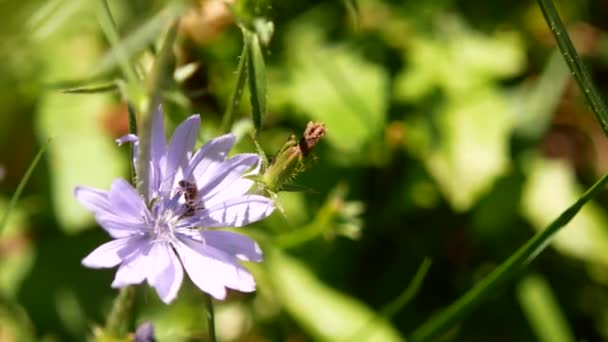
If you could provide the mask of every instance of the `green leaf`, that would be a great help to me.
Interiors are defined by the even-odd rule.
[[[538,275],[534,275],[524,278],[519,284],[517,293],[520,304],[531,326],[540,342],[571,342],[576,341],[560,308],[559,304],[554,296],[550,286],[546,279]]]
[[[411,153],[421,159],[439,186],[440,190],[455,210],[464,211],[472,207],[481,196],[489,190],[496,178],[502,175],[510,164],[509,141],[514,120],[514,115],[503,90],[498,85],[499,79],[516,75],[523,67],[524,53],[523,44],[515,33],[504,33],[488,36],[472,30],[454,18],[449,17],[435,28],[446,34],[442,39],[422,38],[412,39],[406,52],[408,66],[396,77],[394,93],[396,97],[405,102],[415,102],[432,95],[433,90],[440,89],[445,96],[433,100],[429,108],[423,108],[424,114],[407,118],[406,125],[411,128],[410,139],[406,139],[406,146]]]
[[[559,52],[555,51],[550,57],[537,81],[531,86],[524,83],[510,100],[515,116],[515,132],[520,136],[530,139],[538,139],[546,130],[549,126],[564,91],[569,81],[571,75]]]
[[[285,68],[287,74],[285,83],[273,86],[272,105],[276,107],[292,107],[305,115],[306,119],[325,123],[327,130],[326,141],[334,148],[339,150],[338,156],[345,162],[359,161],[369,163],[371,155],[365,153],[364,148],[382,140],[387,108],[388,75],[385,69],[367,61],[352,48],[346,45],[325,44],[321,32],[312,24],[305,22],[292,25],[285,38],[288,49],[288,64]],[[280,112],[284,108],[276,108]]]
[[[266,99],[267,95],[266,74],[266,68],[259,38],[255,33],[244,30],[245,39],[248,46],[247,50],[248,54],[248,59],[247,63],[250,98],[252,109],[252,113],[254,125],[257,133],[261,130],[262,118],[266,111]]]
[[[429,319],[414,331],[411,336],[412,341],[427,341],[447,329],[460,320],[482,303],[490,295],[496,292],[497,288],[503,285],[519,271],[524,268],[538,256],[549,244],[556,234],[574,218],[579,212],[608,182],[608,174],[606,174],[584,193],[577,201],[562,212],[543,230],[539,232],[531,239],[517,250],[506,260],[471,289],[445,309]]]
[[[79,204],[73,197],[73,189],[77,184],[101,188],[108,188],[113,179],[123,174],[126,158],[122,158],[113,140],[102,128],[100,118],[111,103],[111,98],[106,94],[98,94],[94,96],[75,96],[49,91],[40,97],[36,119],[36,131],[40,141],[45,141],[52,138],[53,142],[48,149],[48,165],[50,176],[51,201],[61,228],[69,232],[75,232],[90,226],[93,221],[91,213]],[[43,82],[60,79],[76,79],[91,68],[91,64],[100,54],[101,48],[95,34],[91,34],[88,16],[73,15],[69,20],[69,34],[54,35],[38,47],[44,51],[47,65],[40,77]]]
[[[500,92],[491,89],[468,92],[464,101],[452,101],[438,109],[437,117],[433,119],[428,117],[422,118],[424,128],[421,134],[425,136],[426,144],[422,144],[416,139],[406,140],[408,150],[422,160],[425,166],[438,184],[440,192],[446,197],[453,208],[458,211],[468,210],[490,189],[496,179],[506,171],[509,165],[509,141],[512,125],[512,120],[506,100]],[[407,121],[407,126],[416,127],[412,121]]]
[[[238,107],[243,94],[247,73],[249,53],[249,45],[245,37],[246,33],[243,31],[244,38],[243,49],[241,53],[236,75],[236,81],[227,107],[222,120],[222,132],[230,132],[234,119],[234,111]]]
[[[317,341],[380,341],[387,342],[404,340],[390,323],[381,317],[377,316],[372,310],[354,298],[345,295],[331,288],[319,281],[307,267],[298,261],[276,250],[268,250],[265,263],[272,286],[274,295],[280,300],[286,311]]]

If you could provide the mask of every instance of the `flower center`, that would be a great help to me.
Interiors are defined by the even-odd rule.
[[[179,193],[168,199],[164,198],[157,199],[153,205],[152,210],[151,225],[153,228],[151,233],[153,240],[160,240],[170,242],[175,242],[175,231],[177,223],[181,216],[181,211],[183,211],[179,202]]]

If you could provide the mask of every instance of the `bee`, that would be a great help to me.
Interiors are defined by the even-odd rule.
[[[198,206],[199,202],[199,196],[198,189],[196,183],[190,181],[184,180],[180,180],[178,183],[180,190],[184,196],[185,204],[187,211],[181,216],[186,217],[193,216],[197,209],[204,209],[204,207]]]

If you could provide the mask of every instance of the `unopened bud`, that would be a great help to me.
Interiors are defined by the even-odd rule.
[[[281,189],[282,186],[294,179],[296,175],[305,169],[305,160],[319,140],[325,135],[325,125],[322,123],[317,123],[309,122],[302,137],[298,142],[295,136],[291,135],[287,141],[275,156],[273,160],[266,170],[263,177],[263,181],[270,190],[275,192]]]

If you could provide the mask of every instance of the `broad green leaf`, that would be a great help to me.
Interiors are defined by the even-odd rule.
[[[395,328],[390,325],[386,320],[380,317],[362,303],[323,284],[305,265],[283,253],[276,250],[269,250],[266,257],[265,263],[274,293],[286,310],[316,341],[381,341],[385,342],[396,341],[404,341]]]
[[[458,211],[468,210],[482,196],[509,165],[508,143],[513,125],[513,115],[504,92],[498,86],[498,81],[502,78],[516,75],[523,67],[524,49],[516,33],[507,33],[487,36],[469,29],[453,18],[447,17],[436,29],[446,35],[440,39],[423,38],[412,39],[406,51],[407,67],[396,77],[394,93],[397,98],[407,102],[419,101],[436,89],[441,89],[444,96],[417,118],[407,120],[406,124],[418,126],[417,133],[413,132],[412,139],[406,140],[407,149],[421,159],[454,209]],[[424,142],[423,146],[418,145],[419,140]]]
[[[512,123],[512,117],[508,111],[508,107],[503,96],[496,91],[470,92],[464,101],[452,102],[441,109],[440,116],[437,120],[437,141],[431,142],[426,146],[409,146],[409,150],[414,151],[423,161],[426,167],[439,185],[439,189],[448,200],[455,210],[463,211],[469,209],[492,185],[496,178],[505,172],[509,164],[508,144]],[[405,143],[414,144],[414,140]]]
[[[533,275],[525,278],[519,284],[517,293],[520,304],[528,321],[540,342],[569,342],[576,341],[570,330],[566,319],[564,316],[547,280],[538,275]]]
[[[72,194],[75,185],[84,185],[102,188],[108,188],[113,179],[122,174],[127,158],[121,158],[112,137],[104,133],[100,115],[111,99],[106,95],[75,96],[56,92],[48,92],[41,97],[38,108],[36,126],[38,135],[41,141],[53,139],[48,151],[48,160],[52,201],[59,222],[66,231],[74,232],[88,226],[92,221],[91,213],[77,203]],[[40,78],[48,82],[63,79],[79,78],[85,73],[100,54],[101,48],[91,32],[88,17],[80,11],[69,20],[70,25],[69,30],[59,30],[39,47],[45,51],[47,66]]]
[[[559,52],[555,51],[551,56],[545,66],[539,78],[533,85],[523,84],[510,99],[514,114],[514,129],[517,134],[524,137],[535,139],[545,132],[551,122],[552,117],[566,87],[571,75]]]
[[[388,76],[386,70],[365,60],[353,49],[345,45],[331,45],[324,43],[321,32],[309,26],[295,24],[286,36],[286,44],[288,48],[288,63],[286,67],[288,80],[283,84],[273,86],[273,104],[280,107],[292,105],[309,119],[325,123],[328,132],[326,139],[332,146],[340,151],[339,156],[345,159],[355,156],[363,157],[362,148],[382,138],[386,115],[387,105]]]
[[[250,98],[252,109],[253,122],[257,132],[261,131],[262,119],[266,112],[266,99],[267,95],[266,74],[266,70],[263,53],[261,47],[260,40],[257,35],[257,34],[244,30],[245,42],[248,46],[247,52],[248,54],[247,63]]]
[[[511,77],[520,72],[524,65],[525,56],[524,47],[520,38],[515,32],[498,33],[492,36],[488,36],[470,29],[454,17],[445,17],[435,29],[443,34],[441,38],[420,36],[409,40],[404,55],[407,61],[407,67],[396,77],[394,93],[397,98],[408,101],[418,100],[435,88],[442,89],[449,99],[458,99],[473,89],[488,86],[500,78]]]
[[[581,194],[582,190],[576,181],[574,170],[566,162],[558,160],[547,160],[538,158],[531,161],[528,167],[528,180],[524,187],[521,209],[524,215],[537,230],[541,230]],[[608,265],[608,218],[603,210],[596,203],[588,203],[581,211],[554,239],[552,244],[556,249],[565,254],[593,263]]]

